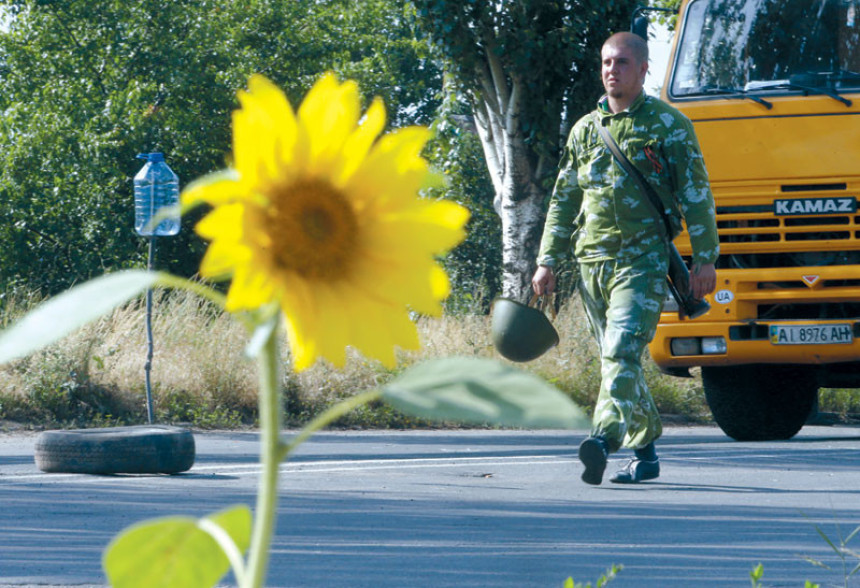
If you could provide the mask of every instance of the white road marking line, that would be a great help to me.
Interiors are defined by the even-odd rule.
[[[570,463],[574,458],[562,459],[556,455],[535,455],[531,456],[509,456],[459,457],[443,456],[436,458],[412,458],[329,460],[286,462],[280,466],[280,474],[376,470],[380,469],[465,467],[477,465],[486,466],[495,466],[540,463],[545,464]],[[141,479],[140,475],[105,476],[67,473],[12,474],[0,476],[0,487],[18,482],[25,483],[29,480],[52,481],[72,480],[92,482],[105,481],[113,482]],[[208,472],[219,473],[230,473],[236,475],[258,475],[261,469],[260,464],[255,462],[246,464],[218,464],[195,466],[186,473],[191,474]]]
[[[332,468],[304,468],[292,469],[288,471],[281,470],[281,474],[331,472],[362,471],[377,470],[400,469],[441,468],[452,467],[470,467],[475,465],[488,466],[498,466],[532,464],[570,464],[573,460],[567,459],[565,460],[541,460],[530,462],[523,462],[513,463],[509,461],[490,461],[477,463],[431,463],[413,464],[401,463],[394,465],[378,465],[368,466],[356,464],[353,468],[348,466]]]
[[[576,455],[566,455],[487,456],[473,457],[461,457],[445,456],[422,458],[399,458],[336,460],[314,460],[281,463],[280,474],[321,473],[399,469],[409,469],[484,466],[497,466],[543,464],[563,464],[578,463]],[[119,482],[134,481],[151,475],[128,475],[110,476],[64,473],[0,474],[0,487],[38,480],[42,482],[59,482],[69,480],[80,482]],[[261,470],[260,464],[255,462],[243,464],[219,464],[195,465],[187,474],[224,473],[240,476],[258,475]],[[691,456],[661,457],[661,461],[677,463],[704,461],[708,460],[721,461],[757,459],[785,459],[777,454],[743,454],[735,456]],[[612,455],[609,462],[622,458]]]
[[[424,458],[396,458],[366,459],[358,458],[350,460],[328,460],[324,459],[303,461],[288,461],[282,464],[281,468],[310,468],[320,466],[356,466],[360,467],[382,465],[392,467],[396,464],[418,464],[412,467],[418,467],[422,464],[437,464],[441,462],[466,465],[470,463],[484,462],[488,460],[508,460],[512,462],[518,460],[536,460],[557,459],[567,456],[551,455],[528,455],[526,456],[486,456],[466,457],[444,456]],[[241,469],[251,467],[259,467],[258,463],[251,464],[195,466],[192,471],[236,469]]]

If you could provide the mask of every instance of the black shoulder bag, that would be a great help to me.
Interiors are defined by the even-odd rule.
[[[680,318],[688,317],[694,319],[708,312],[710,306],[707,301],[694,298],[690,290],[690,276],[689,271],[672,240],[672,226],[657,193],[640,172],[623,153],[609,132],[602,124],[596,112],[592,112],[592,118],[600,136],[619,164],[638,184],[666,228],[665,238],[669,257],[668,282],[669,288],[672,295],[678,303]]]

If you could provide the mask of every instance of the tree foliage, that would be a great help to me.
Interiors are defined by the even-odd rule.
[[[535,0],[512,2],[492,2],[484,0],[414,0],[419,19],[445,64],[445,68],[479,117],[506,114],[517,117],[524,141],[532,148],[526,153],[533,165],[551,166],[558,157],[561,131],[591,103],[593,97],[601,92],[599,85],[599,48],[606,37],[629,19],[631,2],[581,0],[572,2]],[[511,102],[519,107],[516,112],[511,110]]]
[[[389,108],[391,126],[430,122],[439,103],[440,73],[426,57],[426,47],[415,38],[401,0],[327,0],[175,0],[0,0],[9,28],[0,32],[0,215],[0,293],[18,287],[50,294],[109,270],[145,264],[147,243],[133,232],[132,177],[143,163],[134,157],[141,152],[162,151],[182,183],[224,166],[230,151],[230,112],[236,107],[235,94],[255,71],[264,74],[284,89],[295,104],[322,72],[329,70],[358,81],[367,98],[381,94]],[[158,239],[157,267],[185,276],[195,273],[204,247],[190,229],[197,218],[185,218],[180,236]]]
[[[12,15],[11,28],[0,40],[3,71],[0,84],[2,164],[0,168],[0,206],[7,221],[0,228],[0,242],[5,286],[20,284],[52,292],[110,268],[138,263],[144,246],[131,230],[133,210],[130,179],[142,163],[134,158],[139,151],[165,151],[171,165],[184,179],[191,170],[210,167],[223,155],[229,137],[227,124],[212,124],[208,121],[226,120],[231,103],[223,71],[224,56],[215,51],[199,52],[194,49],[217,43],[205,18],[187,18],[181,3],[45,1],[6,4]],[[161,239],[171,269],[188,272],[181,262],[189,256],[176,253],[196,246],[187,234],[172,240]],[[200,100],[201,88],[206,88],[212,100]]]
[[[573,122],[591,108],[601,89],[599,78],[599,48],[610,33],[627,28],[636,0],[527,0],[496,2],[488,0],[412,0],[422,29],[431,41],[451,80],[450,88],[471,106],[494,190],[494,205],[502,221],[504,288],[506,296],[526,298],[543,223],[543,203],[553,184],[563,140]]]
[[[230,152],[230,111],[236,107],[235,94],[255,71],[270,77],[296,104],[321,73],[330,70],[358,81],[366,97],[381,95],[389,108],[389,126],[432,123],[437,132],[427,156],[450,177],[448,188],[432,195],[455,199],[473,210],[468,240],[445,260],[455,286],[454,306],[485,309],[500,287],[504,222],[493,213],[493,200],[504,194],[513,205],[526,192],[539,212],[554,177],[560,144],[572,120],[589,106],[599,91],[596,48],[614,21],[622,21],[628,2],[545,2],[489,3],[484,1],[396,0],[175,0],[0,0],[9,28],[0,32],[0,211],[5,222],[0,225],[0,293],[18,287],[50,294],[107,271],[146,264],[146,241],[134,235],[131,178],[141,166],[136,153],[161,150],[183,183],[225,165]],[[472,115],[496,89],[495,105],[510,114],[517,153],[525,153],[526,173],[500,176],[485,166],[488,145]],[[158,239],[157,267],[188,277],[196,271],[204,247],[191,230],[196,217],[184,219],[180,236]],[[542,220],[539,216],[528,236],[507,231],[507,241],[519,241],[533,250]],[[444,91],[439,62],[451,69]],[[439,52],[433,61],[428,56],[428,35]],[[509,110],[512,87],[518,91],[517,110]],[[494,137],[506,135],[497,124]]]

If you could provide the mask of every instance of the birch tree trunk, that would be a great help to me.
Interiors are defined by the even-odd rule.
[[[535,156],[527,146],[521,122],[523,89],[521,80],[504,72],[490,39],[485,44],[486,63],[479,65],[476,72],[482,91],[473,95],[473,102],[476,124],[495,191],[494,208],[501,219],[503,255],[502,295],[526,303],[531,295],[531,278],[536,268],[536,261],[545,215],[543,204],[548,192],[541,188],[541,175],[545,166],[545,158]]]

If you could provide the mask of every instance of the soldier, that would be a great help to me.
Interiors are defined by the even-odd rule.
[[[653,338],[667,291],[668,256],[666,226],[635,180],[620,167],[598,134],[592,115],[586,115],[575,124],[568,139],[561,168],[550,202],[538,259],[538,268],[532,280],[533,289],[539,295],[553,292],[556,283],[554,269],[572,249],[580,272],[579,291],[601,355],[601,386],[594,412],[592,433],[579,447],[579,457],[584,465],[583,482],[600,485],[609,455],[623,447],[634,449],[635,457],[609,480],[616,483],[634,483],[659,477],[660,467],[654,443],[663,430],[657,409],[645,382],[641,361],[644,348]],[[700,298],[714,290],[716,283],[715,262],[719,253],[714,204],[701,151],[691,122],[677,110],[642,91],[648,66],[648,45],[640,36],[625,32],[612,35],[602,46],[602,80],[606,93],[597,103],[598,120],[608,129],[625,154],[657,192],[668,209],[677,236],[682,216],[686,223],[693,250],[690,285],[693,296]]]

